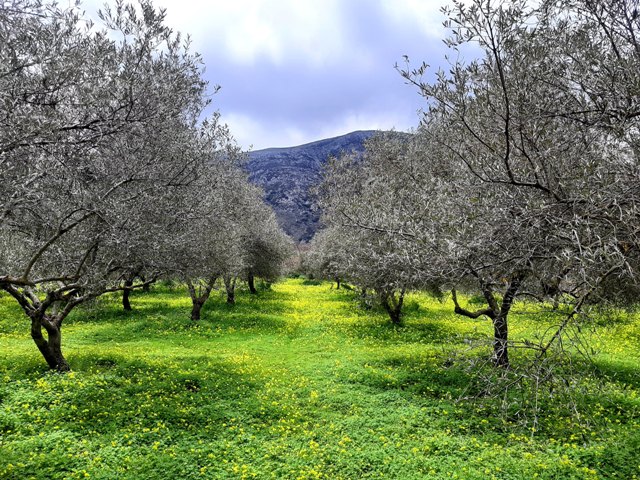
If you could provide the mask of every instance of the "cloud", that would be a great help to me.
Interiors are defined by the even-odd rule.
[[[217,0],[209,1],[187,0],[155,0],[153,4],[167,10],[167,23],[176,30],[190,34],[195,48],[203,52],[215,48],[218,56],[226,56],[231,63],[251,65],[260,59],[266,59],[275,64],[281,64],[292,59],[303,59],[310,64],[321,65],[329,60],[332,54],[348,43],[343,35],[346,30],[341,22],[342,1],[336,0],[325,0],[321,2],[306,0]],[[98,0],[92,0],[86,4],[96,6]]]
[[[381,0],[381,5],[390,21],[395,23],[398,28],[411,24],[417,25],[424,33],[427,36],[435,38],[441,38],[444,31],[442,23],[444,19],[440,11],[440,9],[443,3],[431,0]]]
[[[393,67],[405,54],[418,63],[424,60],[436,65],[443,56],[440,3],[429,0],[225,0],[200,1],[192,0],[155,0],[155,5],[167,9],[167,24],[177,30],[191,35],[194,49],[202,54],[206,67],[206,78],[213,84],[220,84],[224,88],[214,97],[213,108],[219,109],[241,145],[260,147],[293,145],[359,129],[406,129],[418,124],[416,112],[423,102],[415,90],[407,86]]]
[[[258,150],[263,148],[276,147],[283,147],[303,144],[323,137],[317,137],[313,136],[315,132],[306,130],[304,124],[296,124],[282,119],[269,122],[258,121],[252,116],[234,113],[231,113],[225,116],[225,121],[234,133],[240,144],[246,149]],[[251,143],[246,143],[248,139],[251,139]]]
[[[322,66],[336,61],[336,57],[347,55],[355,48],[362,47],[357,42],[371,40],[360,34],[369,29],[364,20],[376,15],[380,17],[395,30],[401,29],[420,30],[425,34],[437,37],[441,29],[440,2],[431,0],[324,0],[320,3],[316,0],[155,0],[155,6],[166,8],[168,23],[178,30],[192,35],[195,47],[202,51],[215,48],[236,63],[253,64],[256,60],[267,58],[277,65],[296,58],[313,66]]]

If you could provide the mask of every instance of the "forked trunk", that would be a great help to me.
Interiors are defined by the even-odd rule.
[[[401,317],[401,312],[397,309],[389,309],[388,312],[391,322],[395,325],[400,325],[402,324]]]
[[[35,314],[32,318],[31,335],[33,340],[50,368],[61,372],[65,372],[70,370],[69,364],[64,357],[61,350],[61,329],[57,321],[58,319],[47,316],[37,317]],[[42,333],[43,327],[47,333],[47,338],[45,339]]]
[[[508,285],[500,305],[490,284],[481,280],[480,283],[483,294],[488,304],[486,308],[472,312],[461,307],[458,302],[456,290],[452,289],[452,299],[454,303],[455,313],[461,315],[474,319],[484,315],[490,318],[494,327],[493,348],[492,360],[496,367],[507,368],[510,366],[508,353],[508,316],[516,296],[525,277],[525,274],[520,272],[514,275]]]
[[[215,277],[211,277],[204,285],[195,286],[191,280],[187,281],[188,290],[192,301],[192,306],[190,318],[193,321],[198,321],[201,317],[201,311],[203,306],[209,298],[215,282]]]
[[[57,290],[48,291],[44,299],[38,296],[30,286],[20,287],[6,283],[1,289],[7,292],[17,301],[31,321],[31,337],[50,368],[62,372],[70,371],[70,367],[61,351],[61,327],[64,320],[75,307],[90,298],[95,298],[93,294],[80,295],[78,291],[64,286]],[[43,334],[46,330],[46,339]]]

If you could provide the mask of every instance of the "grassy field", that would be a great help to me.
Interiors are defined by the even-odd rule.
[[[538,423],[502,414],[501,399],[458,400],[469,393],[468,362],[451,355],[466,348],[469,340],[489,337],[491,329],[487,320],[468,320],[452,315],[452,305],[421,296],[409,296],[405,327],[392,327],[382,311],[362,309],[351,292],[290,278],[254,296],[241,292],[236,307],[227,306],[219,294],[203,311],[203,320],[196,324],[189,320],[189,300],[184,289],[157,286],[151,294],[137,293],[132,298],[134,312],[123,313],[116,297],[106,297],[73,313],[63,330],[63,348],[74,372],[64,375],[49,373],[28,335],[28,323],[9,298],[0,294],[0,479],[132,478],[151,479],[230,478],[286,479],[437,478],[488,479],[640,478],[640,318],[622,313],[600,321],[592,336],[597,352],[593,364],[582,366],[583,378],[573,385],[578,412],[569,409],[563,397],[540,398]],[[512,316],[513,335],[523,339],[545,320],[533,307],[522,306],[530,312]]]

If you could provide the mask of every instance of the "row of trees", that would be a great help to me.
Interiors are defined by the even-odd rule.
[[[457,314],[473,318],[488,316],[494,326],[493,359],[495,366],[509,367],[508,315],[515,299],[525,296],[567,305],[557,329],[534,346],[542,357],[587,304],[599,301],[636,301],[640,239],[640,14],[633,0],[545,0],[541,2],[476,0],[469,6],[457,1],[446,11],[451,35],[446,41],[453,53],[449,70],[437,71],[434,82],[424,80],[428,65],[396,67],[407,82],[415,86],[427,103],[419,129],[413,135],[385,134],[371,140],[363,156],[344,156],[329,163],[320,192],[326,228],[316,240],[311,266],[328,277],[348,279],[362,288],[376,291],[392,320],[399,323],[404,291],[419,288],[450,288]],[[458,288],[478,289],[487,303],[482,309],[471,311],[458,303]],[[478,59],[464,63],[462,53],[471,52]]]
[[[66,317],[77,306],[106,292],[122,290],[126,293],[166,275],[189,282],[194,308],[192,318],[197,318],[204,299],[196,290],[201,278],[209,292],[215,278],[224,277],[230,302],[237,277],[275,276],[289,246],[271,211],[263,205],[261,192],[249,184],[242,168],[243,156],[217,114],[201,123],[202,112],[211,100],[199,56],[189,51],[189,42],[163,25],[164,11],[155,10],[148,0],[134,6],[118,2],[100,13],[101,28],[84,18],[77,7],[65,9],[41,0],[13,0],[0,6],[0,288],[16,300],[31,322],[31,336],[50,367],[62,371],[70,368],[61,351],[61,328]]]

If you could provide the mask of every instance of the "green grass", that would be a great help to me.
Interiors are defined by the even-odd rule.
[[[151,479],[179,478],[338,479],[384,478],[395,479],[446,478],[481,479],[640,478],[640,321],[637,316],[622,314],[598,323],[592,335],[597,352],[592,365],[572,363],[582,373],[574,386],[580,417],[566,407],[562,396],[540,399],[539,420],[534,424],[503,412],[500,399],[459,400],[474,384],[465,359],[489,354],[488,345],[453,358],[453,353],[466,349],[469,339],[485,340],[492,332],[488,321],[470,321],[451,314],[453,306],[421,295],[408,296],[405,327],[392,327],[382,311],[360,309],[353,292],[337,291],[330,284],[288,279],[255,296],[240,292],[237,306],[229,308],[218,294],[204,310],[201,323],[189,321],[189,300],[184,290],[157,286],[152,293],[132,296],[134,312],[122,312],[115,295],[74,312],[63,329],[63,348],[74,372],[64,375],[49,373],[28,335],[28,323],[8,296],[0,296],[0,479],[132,478]],[[528,338],[550,321],[536,305],[522,305],[512,319],[512,331],[515,338]],[[514,364],[525,354],[513,351]]]

